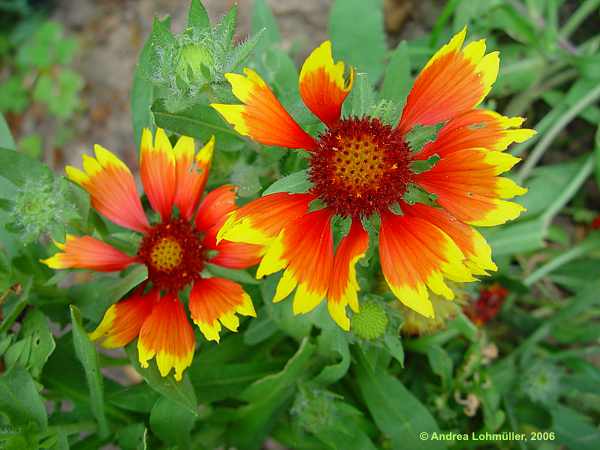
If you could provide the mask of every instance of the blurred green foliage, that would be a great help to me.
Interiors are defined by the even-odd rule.
[[[5,43],[0,48],[0,61],[5,69],[0,75],[0,112],[18,118],[27,114],[32,108],[41,107],[44,115],[53,121],[53,126],[56,130],[53,142],[47,142],[48,147],[53,148],[63,146],[72,134],[71,127],[76,113],[82,110],[82,104],[80,96],[84,83],[83,78],[72,68],[74,56],[78,50],[77,40],[65,36],[62,24],[44,19],[42,14],[33,14],[34,9],[26,2],[20,2],[24,4],[15,10],[22,12],[23,17],[10,27],[6,26],[0,33],[0,41]],[[44,144],[38,133],[20,136],[20,147],[31,156],[41,158]],[[6,5],[0,4],[0,10],[7,9]]]

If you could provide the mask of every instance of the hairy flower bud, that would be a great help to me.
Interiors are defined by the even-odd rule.
[[[18,189],[10,215],[9,225],[20,234],[22,243],[27,244],[35,241],[42,235],[62,232],[65,223],[78,216],[74,206],[67,198],[66,184],[59,178],[53,180],[49,177],[44,177],[39,179],[27,180],[23,186]]]
[[[367,340],[374,340],[379,338],[384,335],[388,325],[389,319],[384,307],[380,302],[370,299],[365,301],[361,304],[360,311],[352,316],[351,323],[351,331],[360,338]]]

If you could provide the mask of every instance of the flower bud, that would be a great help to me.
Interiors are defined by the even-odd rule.
[[[372,299],[361,302],[360,311],[352,316],[351,323],[351,331],[360,338],[367,340],[374,340],[379,338],[384,335],[388,325],[389,319],[384,307],[381,303]]]

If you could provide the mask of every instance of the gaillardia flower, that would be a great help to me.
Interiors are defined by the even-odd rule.
[[[360,220],[378,214],[381,220],[378,236],[381,269],[392,291],[402,303],[428,318],[435,315],[427,289],[450,300],[454,294],[444,281],[466,282],[497,268],[491,260],[491,250],[483,238],[472,226],[494,226],[515,218],[525,209],[521,205],[505,200],[527,192],[509,179],[498,176],[520,160],[502,151],[511,143],[524,141],[533,135],[535,131],[519,128],[524,119],[504,117],[492,111],[476,108],[488,94],[497,76],[499,65],[498,52],[485,54],[485,40],[473,42],[463,48],[466,32],[464,28],[435,54],[416,79],[397,126],[390,126],[373,117],[341,117],[342,104],[352,88],[353,74],[344,79],[344,62],[334,63],[330,41],[323,43],[305,61],[299,76],[299,92],[307,108],[327,126],[316,138],[305,132],[286,111],[263,80],[249,68],[244,70],[245,75],[227,74],[233,93],[243,105],[212,105],[238,132],[266,145],[303,149],[309,153],[309,179],[313,186],[305,193],[276,193],[264,196],[233,212],[219,233],[218,238],[267,246],[257,273],[258,278],[285,269],[273,301],[283,300],[297,287],[292,306],[295,313],[309,312],[325,298],[332,318],[344,329],[350,328],[345,305],[358,310],[355,264],[364,256],[370,240]],[[418,151],[409,148],[406,134],[416,126],[441,125],[437,138]],[[351,218],[351,227],[334,252],[331,223],[334,216]],[[405,197],[411,184],[435,196],[435,204],[408,202]],[[428,171],[417,172],[414,163],[430,160],[433,154],[440,158]]]
[[[177,380],[181,379],[182,373],[191,363],[195,347],[195,336],[178,293],[187,286],[191,286],[188,305],[191,317],[207,340],[219,340],[220,324],[235,332],[239,324],[238,314],[255,316],[252,301],[239,284],[224,278],[206,277],[203,271],[207,263],[234,269],[246,268],[257,263],[262,249],[259,245],[233,243],[226,240],[216,242],[216,234],[230,213],[236,209],[234,186],[226,185],[211,191],[201,200],[211,164],[214,142],[214,137],[195,155],[194,139],[181,136],[173,149],[163,129],[157,130],[154,142],[151,132],[146,129],[142,133],[140,171],[145,193],[152,208],[160,217],[159,223],[150,223],[143,209],[132,173],[113,153],[98,145],[94,148],[95,158],[83,155],[83,171],[71,166],[66,168],[68,178],[78,184],[90,194],[93,207],[102,215],[116,224],[143,234],[136,255],[128,255],[112,246],[91,236],[76,237],[68,235],[64,244],[56,243],[61,251],[43,262],[53,269],[88,269],[103,272],[120,271],[134,264],[144,264],[148,271],[148,279],[127,298],[111,306],[95,331],[90,334],[91,339],[100,339],[105,347],[112,348],[124,346],[139,336],[137,344],[141,366],[147,367],[150,359],[155,357],[161,375],[166,377],[173,368]],[[174,205],[179,213],[174,214]]]

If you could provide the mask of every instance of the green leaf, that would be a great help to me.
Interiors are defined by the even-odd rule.
[[[267,376],[253,383],[240,395],[240,399],[245,400],[248,404],[237,409],[236,418],[230,430],[231,441],[236,447],[250,450],[259,448],[277,419],[283,408],[292,397],[296,389],[295,385],[307,375],[306,371],[315,349],[314,345],[310,344],[308,338],[304,338],[295,354],[287,363],[281,372]]]
[[[278,331],[278,325],[269,317],[262,314],[262,311],[259,311],[256,319],[253,319],[243,335],[245,344],[252,346],[264,341],[273,335]]]
[[[154,359],[147,369],[141,367],[138,360],[137,346],[132,344],[127,346],[126,351],[131,363],[136,370],[144,379],[150,387],[162,395],[172,400],[185,408],[193,414],[197,414],[197,400],[194,390],[187,374],[184,374],[182,381],[177,382],[173,376],[162,377],[159,372],[154,361]]]
[[[373,110],[375,99],[375,93],[371,84],[367,73],[357,73],[355,77],[354,86],[345,105],[347,104],[345,112],[347,115],[358,117],[363,117],[369,114]],[[349,113],[346,113],[349,110]]]
[[[502,255],[519,254],[537,250],[544,247],[545,227],[544,219],[537,218],[536,219],[523,222],[519,222],[487,229],[481,230],[484,236],[493,249],[493,255],[498,256]]]
[[[371,432],[371,425],[359,410],[349,404],[342,401],[332,393],[319,389],[311,389],[301,384],[292,412],[298,415],[296,422],[300,423],[303,428],[312,433],[330,449],[339,450],[373,450],[377,448],[366,433]]]
[[[590,55],[580,56],[575,58],[575,65],[578,69],[583,77],[591,79],[596,80],[600,79],[600,54],[594,54]]]
[[[143,282],[147,277],[147,267],[139,265],[130,269],[125,276],[121,278],[117,278],[110,276],[103,277],[94,282],[82,285],[72,286],[69,297],[75,300],[82,313],[83,317],[96,322],[100,320],[110,305],[124,298],[126,294]]]
[[[29,156],[35,159],[39,159],[42,157],[43,147],[42,139],[40,135],[34,133],[30,135],[26,136],[19,140],[19,147],[20,151]]]
[[[307,192],[311,188],[312,184],[308,178],[308,170],[302,170],[289,175],[280,179],[271,185],[263,192],[262,196],[280,192],[299,193]]]
[[[219,115],[213,108],[205,105],[197,105],[188,109],[176,113],[172,113],[166,110],[160,102],[156,102],[152,108],[157,126],[170,130],[179,134],[196,138],[202,143],[206,142],[215,134],[217,147],[226,151],[234,151],[240,149],[243,142],[241,138]]]
[[[153,85],[151,81],[151,75],[156,68],[154,58],[155,46],[160,45],[161,41],[165,39],[164,36],[170,36],[169,26],[170,22],[169,18],[162,21],[155,17],[150,36],[146,41],[142,50],[137,64],[135,68],[132,85],[131,98],[132,121],[134,132],[134,143],[137,149],[141,141],[142,128],[151,128],[154,124],[154,120],[151,109],[154,99],[154,92]]]
[[[158,393],[154,392],[147,384],[141,383],[139,384],[125,387],[114,391],[107,395],[107,402],[125,410],[144,413],[149,413],[159,397]]]
[[[440,345],[432,345],[427,350],[427,357],[432,370],[435,374],[441,377],[442,385],[445,390],[449,389],[451,385],[453,369],[453,364],[452,360],[446,351]]]
[[[414,127],[408,132],[406,136],[406,140],[412,152],[417,152],[421,150],[426,144],[435,140],[443,124],[438,124],[429,126],[418,125]]]
[[[268,315],[283,332],[299,341],[310,334],[312,326],[311,315],[318,313],[318,308],[309,314],[297,316],[293,314],[291,302],[284,301],[277,303],[272,302],[275,293],[276,287],[282,275],[278,273],[268,277],[260,283],[260,289],[265,306]]]
[[[312,122],[314,122],[313,116],[308,113],[302,115],[302,110],[299,106],[298,77],[298,70],[292,58],[284,51],[276,47],[267,48],[264,53],[255,52],[261,55],[261,67],[270,85],[278,95],[278,97],[284,106],[293,112],[293,116],[301,125],[305,123],[307,117]]]
[[[20,334],[21,339],[14,344],[8,349],[4,360],[9,368],[17,362],[22,366],[28,368],[33,377],[39,377],[42,369],[51,354],[54,350],[56,345],[47,320],[43,313],[36,309],[30,310],[25,319]]]
[[[67,399],[73,402],[75,409],[87,418],[93,417],[91,409],[91,402],[84,369],[76,356],[71,333],[60,337],[55,337],[57,347],[50,357],[44,368],[40,381],[53,396]],[[119,423],[125,424],[131,422],[131,417],[109,403],[105,403],[106,414]],[[106,378],[105,385],[115,391],[121,388],[110,380]]]
[[[412,172],[417,174],[425,172],[431,170],[440,159],[439,155],[435,154],[424,160],[415,160],[410,163],[410,168]]]
[[[205,29],[210,26],[210,22],[208,14],[205,8],[200,0],[192,0],[188,14],[188,27],[195,29],[197,31],[201,31]]]
[[[238,282],[248,284],[257,285],[261,283],[257,280],[247,272],[248,271],[227,268],[220,266],[211,264],[207,264],[206,267],[209,272],[213,275],[219,277],[226,278]]]
[[[350,366],[351,360],[347,334],[334,325],[323,330],[318,339],[319,351],[326,354],[333,352],[340,356],[340,361],[325,367],[314,380],[315,382],[326,386],[334,383],[344,377]]]
[[[385,333],[384,338],[384,344],[386,348],[392,357],[398,361],[403,368],[404,366],[404,359],[405,355],[403,347],[402,340],[399,336]]]
[[[518,202],[524,206],[527,210],[521,218],[532,217],[541,213],[545,212],[566,188],[582,167],[585,162],[584,160],[573,160],[559,164],[545,165],[540,167],[536,167],[531,173],[531,177],[527,180],[526,186],[529,191],[523,196],[518,198]]]
[[[0,418],[2,413],[8,416],[10,423],[14,426],[23,426],[33,421],[43,431],[47,426],[47,416],[44,402],[39,393],[35,383],[30,374],[23,367],[15,367],[0,376]]]
[[[7,312],[5,310],[5,316],[0,325],[0,334],[7,332],[28,304],[29,304],[30,300],[29,298],[31,289],[33,282],[33,278],[29,277],[25,282],[21,293],[13,304],[12,308]]]
[[[570,408],[557,404],[550,409],[553,423],[552,429],[556,432],[557,438],[557,443],[560,443],[571,449],[584,450],[596,450],[600,441],[600,432],[597,426],[592,419]]]
[[[255,34],[255,35],[239,44],[231,51],[228,61],[224,68],[223,72],[231,72],[239,69],[241,65],[245,63],[252,52],[257,50],[258,44],[262,41],[263,31],[265,30],[261,30]]]
[[[392,448],[399,450],[405,449],[418,450],[438,450],[447,448],[442,441],[421,440],[418,433],[425,432],[430,433],[440,431],[433,417],[422,403],[408,391],[400,381],[383,371],[373,371],[362,352],[358,352],[357,376],[356,380],[364,401],[379,429],[391,439]]]
[[[4,148],[10,150],[16,150],[15,143],[7,123],[3,115],[0,112],[0,148]]]
[[[386,68],[381,91],[381,97],[394,102],[397,108],[402,109],[411,86],[411,70],[408,46],[406,41],[401,41],[394,51]]]
[[[262,55],[267,48],[279,44],[281,41],[281,36],[278,25],[269,5],[263,0],[255,0],[252,11],[251,20],[251,29],[253,34],[256,34],[264,30],[261,41],[256,48],[258,55]]]
[[[439,38],[441,33],[449,19],[458,5],[463,0],[450,0],[445,3],[444,7],[438,14],[437,19],[431,33],[431,36],[429,41],[430,47],[435,48],[438,46]]]
[[[494,28],[502,30],[514,39],[535,48],[539,48],[539,38],[534,26],[526,15],[518,11],[510,4],[501,4],[501,6],[492,10],[489,17],[490,23],[494,24]]]
[[[144,423],[135,423],[121,428],[117,431],[116,436],[118,445],[125,450],[144,450],[148,447],[145,446],[145,439],[146,429]]]
[[[162,441],[170,445],[177,445],[180,450],[189,449],[191,441],[190,436],[191,431],[197,418],[197,414],[192,414],[189,410],[182,408],[180,404],[165,397],[158,399],[151,411],[149,421],[152,432],[158,436]]]
[[[233,46],[233,37],[236,29],[238,9],[236,3],[234,5],[214,28],[213,31],[213,39],[223,45],[226,50],[230,50]]]
[[[367,1],[361,0],[335,0],[331,8],[329,20],[329,34],[332,39],[335,57],[343,60],[354,67],[360,72],[366,72],[372,84],[378,81],[382,73],[386,50],[385,36],[383,25],[382,0]]]
[[[198,360],[197,364],[193,364],[189,371],[190,378],[200,401],[206,403],[222,400],[228,398],[235,398],[251,384],[271,374],[282,366],[277,362],[266,361],[262,359],[256,362],[238,363],[221,363],[214,365],[206,365],[201,355]]]
[[[468,339],[472,342],[474,342],[478,339],[479,331],[476,325],[473,324],[463,313],[459,311],[455,319],[450,322],[448,326],[451,329],[456,329],[462,335]]]
[[[594,151],[595,159],[595,176],[596,184],[599,188],[600,186],[600,123],[596,130],[595,139],[595,147]]]
[[[22,114],[30,104],[29,94],[27,90],[24,86],[23,79],[17,75],[9,76],[7,80],[0,84],[0,111],[11,112],[18,114]]]
[[[81,322],[81,316],[77,306],[70,305],[73,340],[76,355],[82,364],[85,372],[90,395],[91,409],[98,423],[99,431],[99,435],[103,437],[107,437],[109,433],[108,424],[105,413],[104,401],[103,378],[99,366],[99,358],[95,346],[90,340]]]
[[[21,153],[6,149],[0,147],[0,175],[8,180],[18,187],[22,187],[25,183],[27,179],[51,178],[52,176],[50,169],[39,161]]]
[[[0,292],[6,292],[12,284],[13,280],[13,271],[12,266],[8,257],[6,253],[5,249],[0,249]]]

